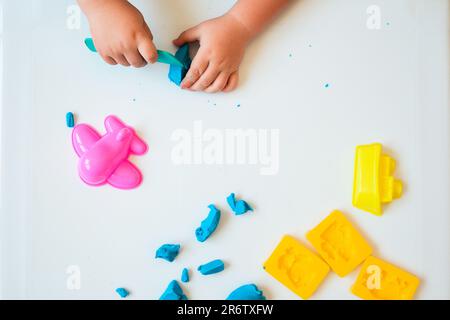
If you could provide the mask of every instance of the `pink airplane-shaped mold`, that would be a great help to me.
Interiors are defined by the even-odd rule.
[[[142,155],[146,153],[148,149],[147,144],[135,133],[134,129],[126,125],[119,119],[115,116],[111,115],[105,119],[104,123],[106,130],[106,134],[102,136],[93,128],[89,125],[85,124],[80,124],[75,126],[72,133],[72,143],[75,151],[79,157],[78,169],[80,177],[86,184],[93,186],[99,186],[108,183],[114,187],[121,189],[132,189],[138,187],[142,181],[142,175],[139,169],[128,160],[129,155]]]

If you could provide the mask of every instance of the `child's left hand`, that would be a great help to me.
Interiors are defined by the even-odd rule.
[[[181,88],[196,91],[204,91],[210,93],[222,91],[227,92],[231,91],[237,87],[238,81],[238,73],[239,67],[244,55],[246,47],[251,38],[249,32],[243,24],[232,15],[228,13],[220,17],[206,21],[198,25],[183,32],[174,42],[175,45],[180,46],[187,42],[199,41],[200,47],[185,78],[181,84]]]

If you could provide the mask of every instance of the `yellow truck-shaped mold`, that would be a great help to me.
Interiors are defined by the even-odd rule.
[[[400,197],[402,193],[402,182],[393,177],[396,163],[394,159],[387,155],[382,153],[382,146],[379,142],[374,144],[357,146],[356,150],[354,176],[353,195],[353,205],[362,210],[378,215],[382,215],[382,204],[391,202],[393,200]]]

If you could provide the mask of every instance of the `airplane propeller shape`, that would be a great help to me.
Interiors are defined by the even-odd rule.
[[[102,136],[92,127],[86,124],[80,124],[74,127],[72,134],[72,143],[76,154],[80,157],[78,165],[78,169],[80,177],[87,185],[98,186],[108,183],[114,187],[121,189],[133,189],[140,185],[142,181],[142,175],[139,169],[128,160],[129,155],[142,155],[146,153],[148,149],[147,144],[135,133],[134,129],[126,125],[116,116],[111,115],[106,118],[104,123],[106,130],[106,134]]]

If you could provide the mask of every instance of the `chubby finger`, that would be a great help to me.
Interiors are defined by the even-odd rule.
[[[195,83],[191,86],[191,90],[196,91],[202,91],[209,87],[216,79],[221,71],[216,67],[215,67],[210,64],[209,65],[207,69]]]
[[[117,62],[110,56],[105,55],[101,55],[102,59],[107,63],[111,65],[117,65]]]
[[[140,51],[135,50],[134,51],[130,51],[125,54],[125,57],[126,59],[133,67],[138,68],[145,66],[147,64],[146,62],[139,52]]]
[[[197,40],[198,40],[199,36],[198,27],[196,26],[189,29],[188,29],[180,34],[177,39],[173,40],[173,44],[177,46],[181,46],[186,43],[189,42],[193,42]]]
[[[195,57],[185,77],[180,85],[182,89],[190,89],[194,83],[198,80],[208,67],[208,63],[209,63],[208,59],[199,51]]]
[[[138,51],[141,56],[145,59],[145,61],[152,64],[156,62],[158,56],[157,54],[157,50],[151,38],[152,37],[146,36],[139,40],[138,45]]]
[[[230,74],[227,72],[221,72],[210,86],[205,89],[204,91],[208,93],[214,93],[222,91],[225,87],[227,85]]]
[[[113,57],[115,61],[121,65],[126,67],[130,66],[130,64],[123,54],[118,54]]]
[[[239,78],[239,74],[238,71],[235,71],[235,72],[231,74],[228,80],[228,82],[227,84],[222,91],[224,92],[228,92],[232,91],[237,87]]]

